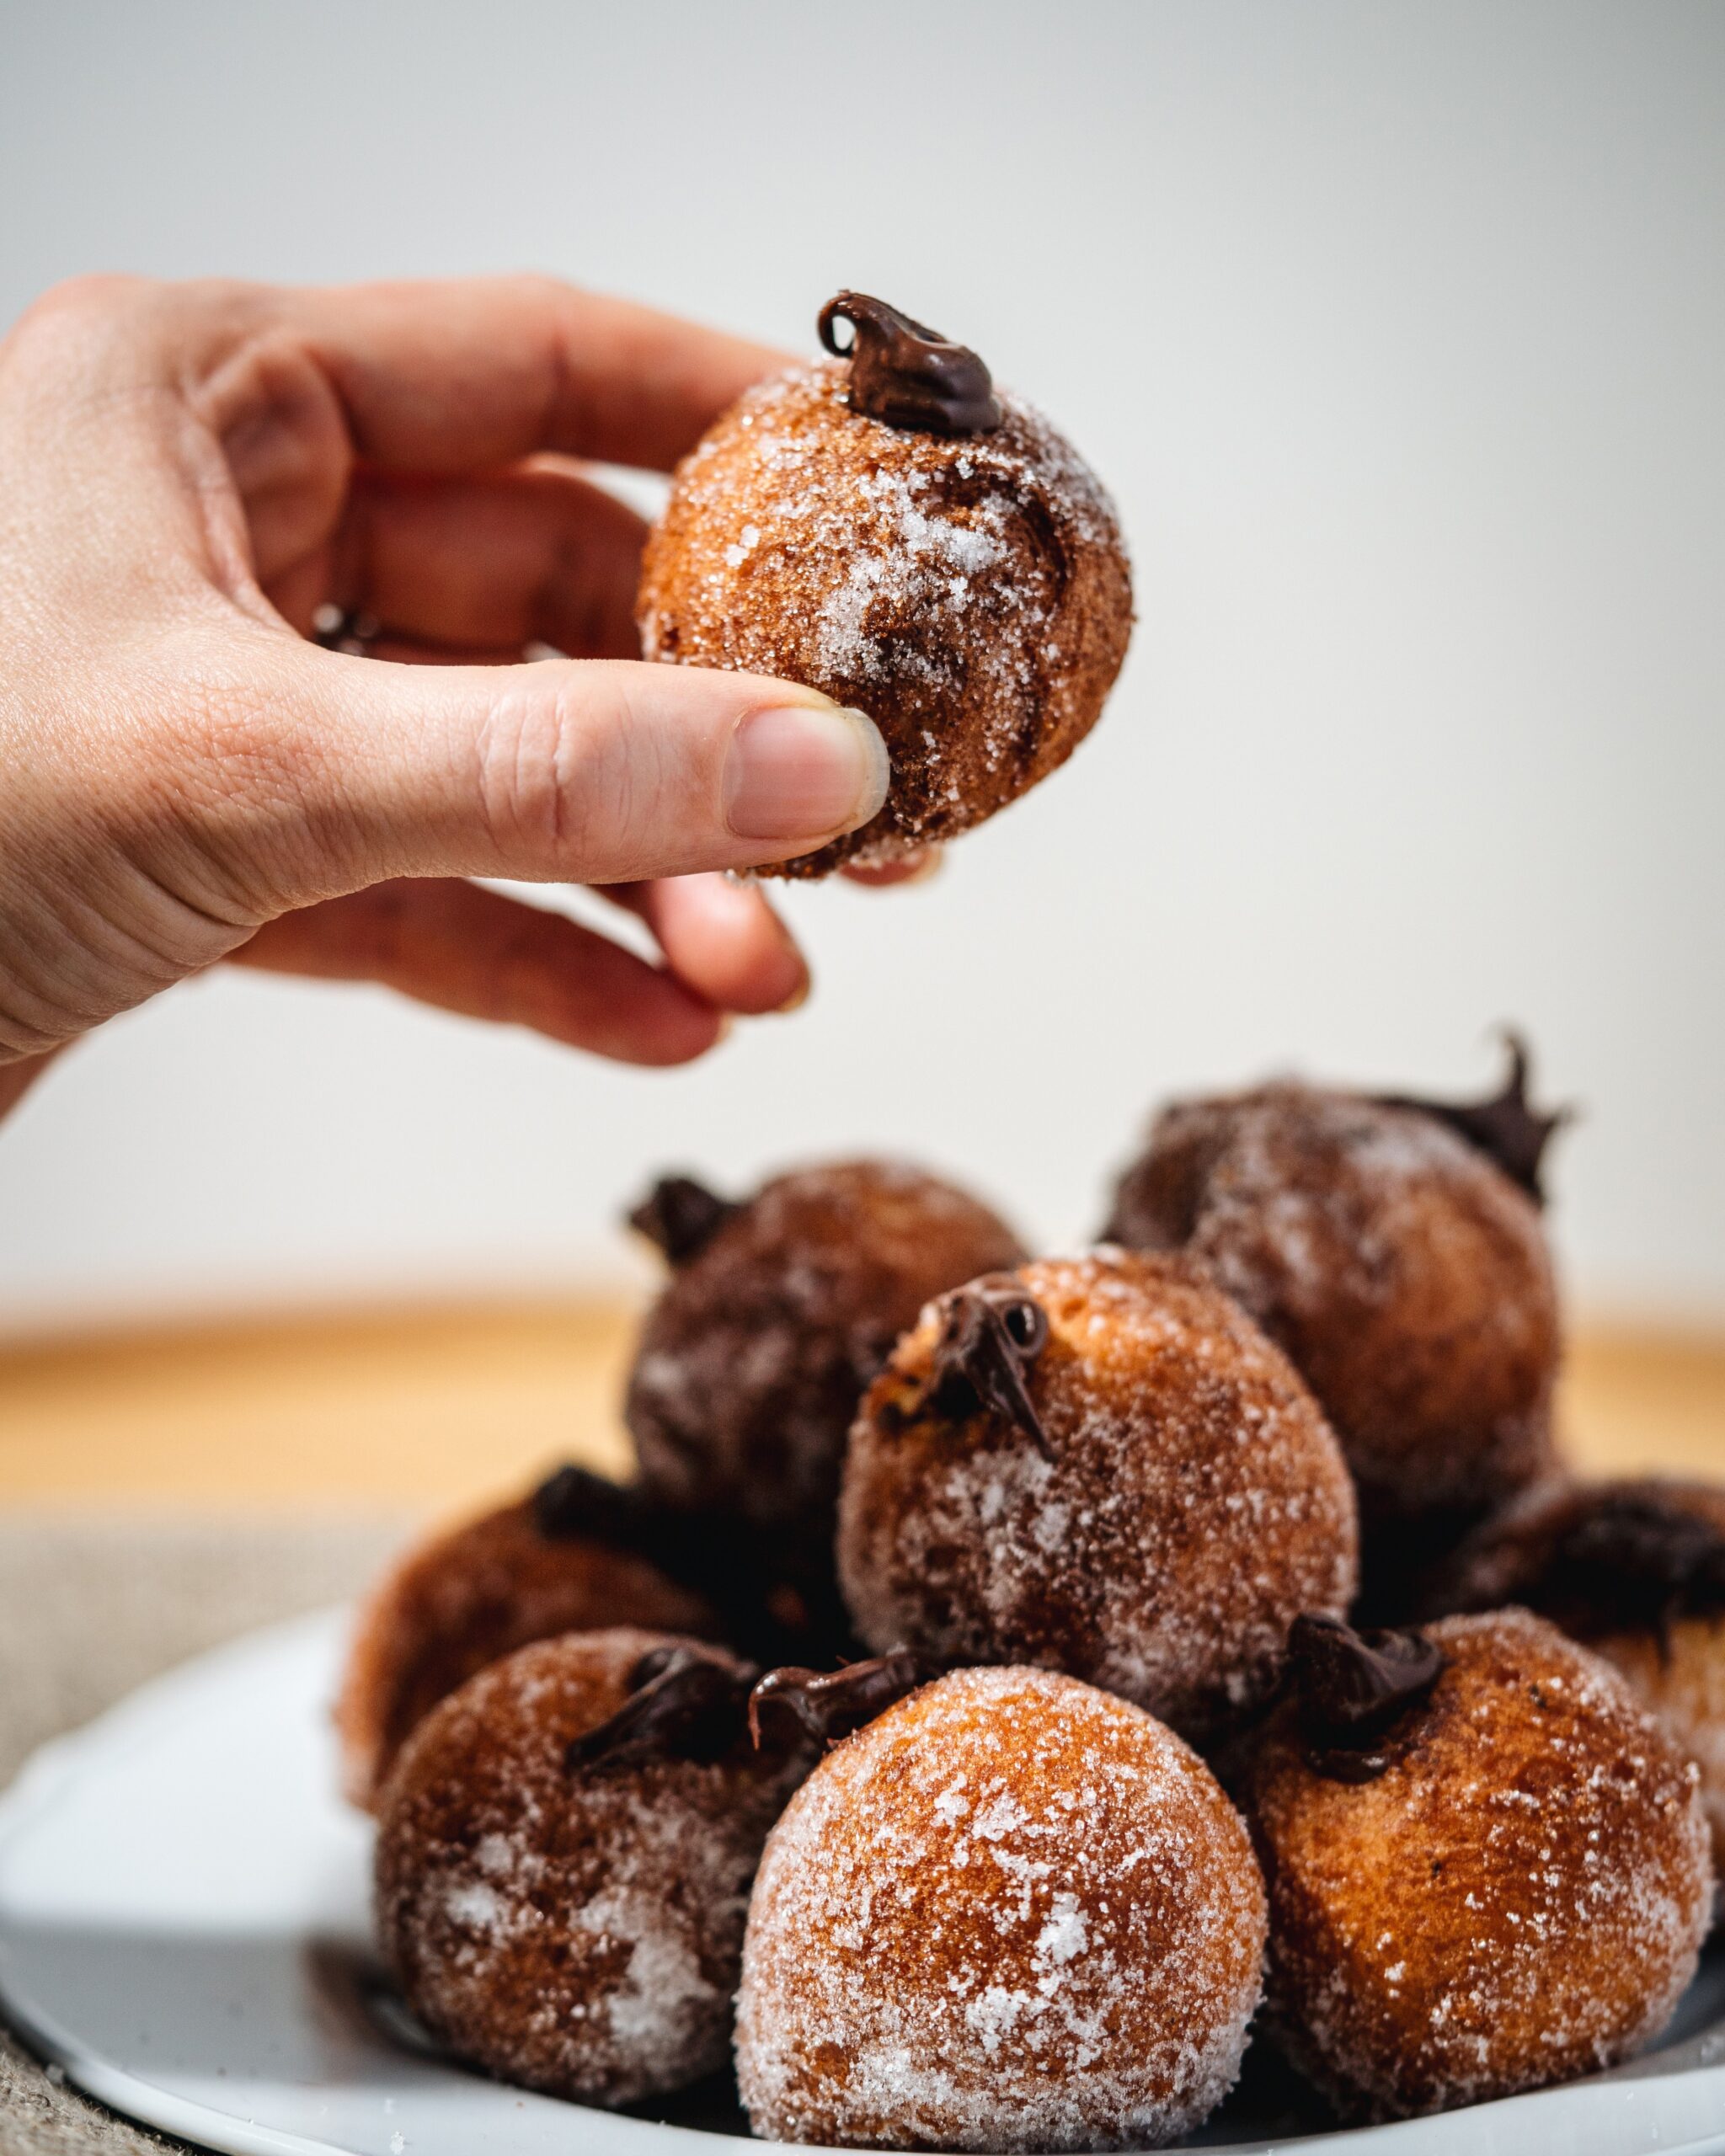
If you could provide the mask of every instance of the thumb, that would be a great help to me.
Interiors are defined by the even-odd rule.
[[[307,755],[296,761],[329,797],[317,803],[313,826],[344,857],[312,868],[319,882],[333,869],[346,889],[394,876],[479,875],[606,883],[760,865],[802,855],[870,820],[884,803],[890,774],[887,750],[873,721],[804,686],[767,677],[647,663],[561,660],[504,666],[446,667],[398,664],[307,648],[293,703]]]

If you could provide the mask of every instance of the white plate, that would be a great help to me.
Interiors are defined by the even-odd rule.
[[[670,2123],[593,2111],[488,2082],[418,2048],[371,1962],[367,1938],[368,1826],[338,1801],[328,1709],[347,1620],[335,1612],[252,1636],[161,1678],[80,1733],[40,1753],[0,1806],[0,1996],[13,2021],[83,2089],[136,2119],[239,2156],[719,2156],[698,2100],[670,2106]],[[1616,2073],[1440,2118],[1340,2134],[1318,2131],[1293,2084],[1260,2059],[1200,2145],[1267,2153],[1290,2143],[1365,2156],[1693,2156],[1725,2150],[1725,1955],[1713,1956],[1660,2052]]]

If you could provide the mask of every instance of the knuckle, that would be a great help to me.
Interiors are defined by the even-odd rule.
[[[87,275],[60,283],[37,297],[18,318],[3,342],[6,357],[56,373],[77,356],[102,348],[132,317],[148,286],[145,280],[119,275]]]
[[[174,283],[124,273],[96,272],[81,275],[56,284],[38,296],[17,319],[6,341],[8,346],[32,353],[97,352],[163,345],[191,333],[193,346],[200,346],[227,323],[237,332],[269,312],[268,289],[219,278]]]
[[[658,787],[629,726],[626,696],[585,670],[555,686],[521,684],[497,696],[480,731],[478,779],[481,813],[488,835],[501,854],[515,858],[525,855],[578,874],[633,855],[657,812]]]
[[[56,363],[63,355],[99,352],[134,339],[139,327],[159,305],[166,287],[152,280],[120,274],[93,273],[67,280],[39,296],[17,320],[6,341],[8,349]]]
[[[568,782],[574,716],[563,695],[541,695],[522,686],[499,692],[488,711],[478,735],[477,774],[481,817],[489,836],[502,855],[513,856],[524,851],[558,859],[570,842],[570,799]]]
[[[32,303],[19,319],[22,328],[71,321],[77,323],[107,319],[132,309],[145,294],[154,289],[150,280],[125,274],[97,272],[78,275],[51,286]]]

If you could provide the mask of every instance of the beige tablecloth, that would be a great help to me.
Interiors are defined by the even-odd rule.
[[[149,1677],[235,1634],[344,1598],[361,1586],[403,1531],[403,1522],[166,1521],[0,1518],[0,1786],[40,1742],[87,1721]],[[86,2101],[35,2060],[0,2027],[0,2156],[126,2156],[180,2147]]]

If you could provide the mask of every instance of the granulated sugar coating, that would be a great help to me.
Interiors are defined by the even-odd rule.
[[[532,1641],[600,1625],[627,1623],[672,1632],[713,1632],[713,1617],[700,1600],[638,1556],[577,1537],[549,1540],[537,1529],[530,1503],[504,1507],[413,1547],[375,1588],[360,1616],[337,1708],[346,1793],[352,1802],[370,1810],[403,1742],[430,1709],[479,1669]]]
[[[1477,1514],[1545,1472],[1551,1463],[1550,1410],[1560,1348],[1555,1284],[1535,1203],[1486,1155],[1429,1114],[1347,1093],[1279,1084],[1238,1096],[1177,1102],[1156,1120],[1146,1150],[1120,1180],[1107,1235],[1134,1249],[1185,1251],[1201,1260],[1288,1353],[1322,1402],[1345,1449],[1368,1524],[1450,1508]]]
[[[414,2012],[455,2053],[506,2079],[563,2096],[609,2105],[676,2088],[719,2067],[725,2058],[750,1884],[765,1835],[795,1779],[795,1769],[740,1747],[714,1764],[660,1756],[569,1770],[563,1763],[569,1742],[607,1720],[631,1694],[630,1674],[648,1652],[678,1644],[661,1634],[619,1628],[540,1642],[493,1665],[432,1711],[410,1738],[382,1795],[376,1860],[376,1913],[381,1946]]]
[[[868,1393],[851,1437],[840,1508],[840,1578],[858,1632],[877,1650],[902,1642],[943,1663],[1029,1662],[1061,1669],[1135,1701],[1194,1737],[1217,1733],[1267,1697],[1279,1679],[1292,1620],[1304,1610],[1342,1615],[1357,1583],[1354,1496],[1338,1446],[1310,1394],[1284,1357],[1198,1268],[1178,1258],[1146,1258],[1105,1249],[1077,1259],[1038,1262],[1008,1277],[1047,1316],[1048,1340],[1023,1374],[1047,1445],[943,1380],[938,1364],[945,1309],[932,1305]]]
[[[1245,1793],[1270,1892],[1271,1947],[1268,2005],[1289,2055],[1350,2115],[1391,2117],[1440,2111],[1564,2079],[1630,2057],[1659,2033],[1693,1974],[1711,1910],[1711,1871],[1696,1773],[1605,1663],[1525,1610],[1444,1619],[1425,1630],[1450,1660],[1427,1703],[1392,1733],[1386,1769],[1363,1784],[1327,1779],[1310,1764],[1291,1703],[1279,1706],[1246,1774]]]
[[[999,429],[957,439],[886,424],[847,406],[848,366],[827,362],[788,371],[750,390],[718,420],[679,468],[664,516],[648,543],[637,606],[645,658],[764,674],[804,683],[875,719],[893,758],[892,790],[881,813],[862,830],[766,874],[825,875],[846,859],[875,864],[963,832],[1004,806],[1064,762],[1096,721],[1124,654],[1132,619],[1130,574],[1114,515],[1099,483],[1063,438],[1033,409],[1004,394]]]
[[[1725,1881],[1725,1614],[1674,1618],[1663,1636],[1651,1632],[1608,1634],[1592,1641],[1593,1650],[1615,1668],[1683,1754],[1695,1762],[1701,1778],[1701,1802],[1708,1822],[1716,1876]]]
[[[830,1754],[794,1798],[769,1840],[750,1912],[736,2035],[740,2088],[756,2133],[794,2142],[911,2148],[1055,2150],[1158,2145],[1196,2126],[1233,2084],[1259,1992],[1265,1934],[1264,1893],[1243,1826],[1203,1764],[1167,1730],[1130,1705],[1046,1670],[996,1668],[957,1672],[900,1702]]]
[[[901,1162],[860,1161],[818,1165],[775,1177],[727,1217],[695,1254],[678,1266],[644,1323],[625,1406],[646,1487],[669,1504],[735,1515],[764,1527],[792,1527],[818,1542],[823,1563],[830,1560],[833,1513],[845,1438],[862,1391],[930,1296],[1024,1255],[1015,1235],[991,1210],[956,1187]]]

